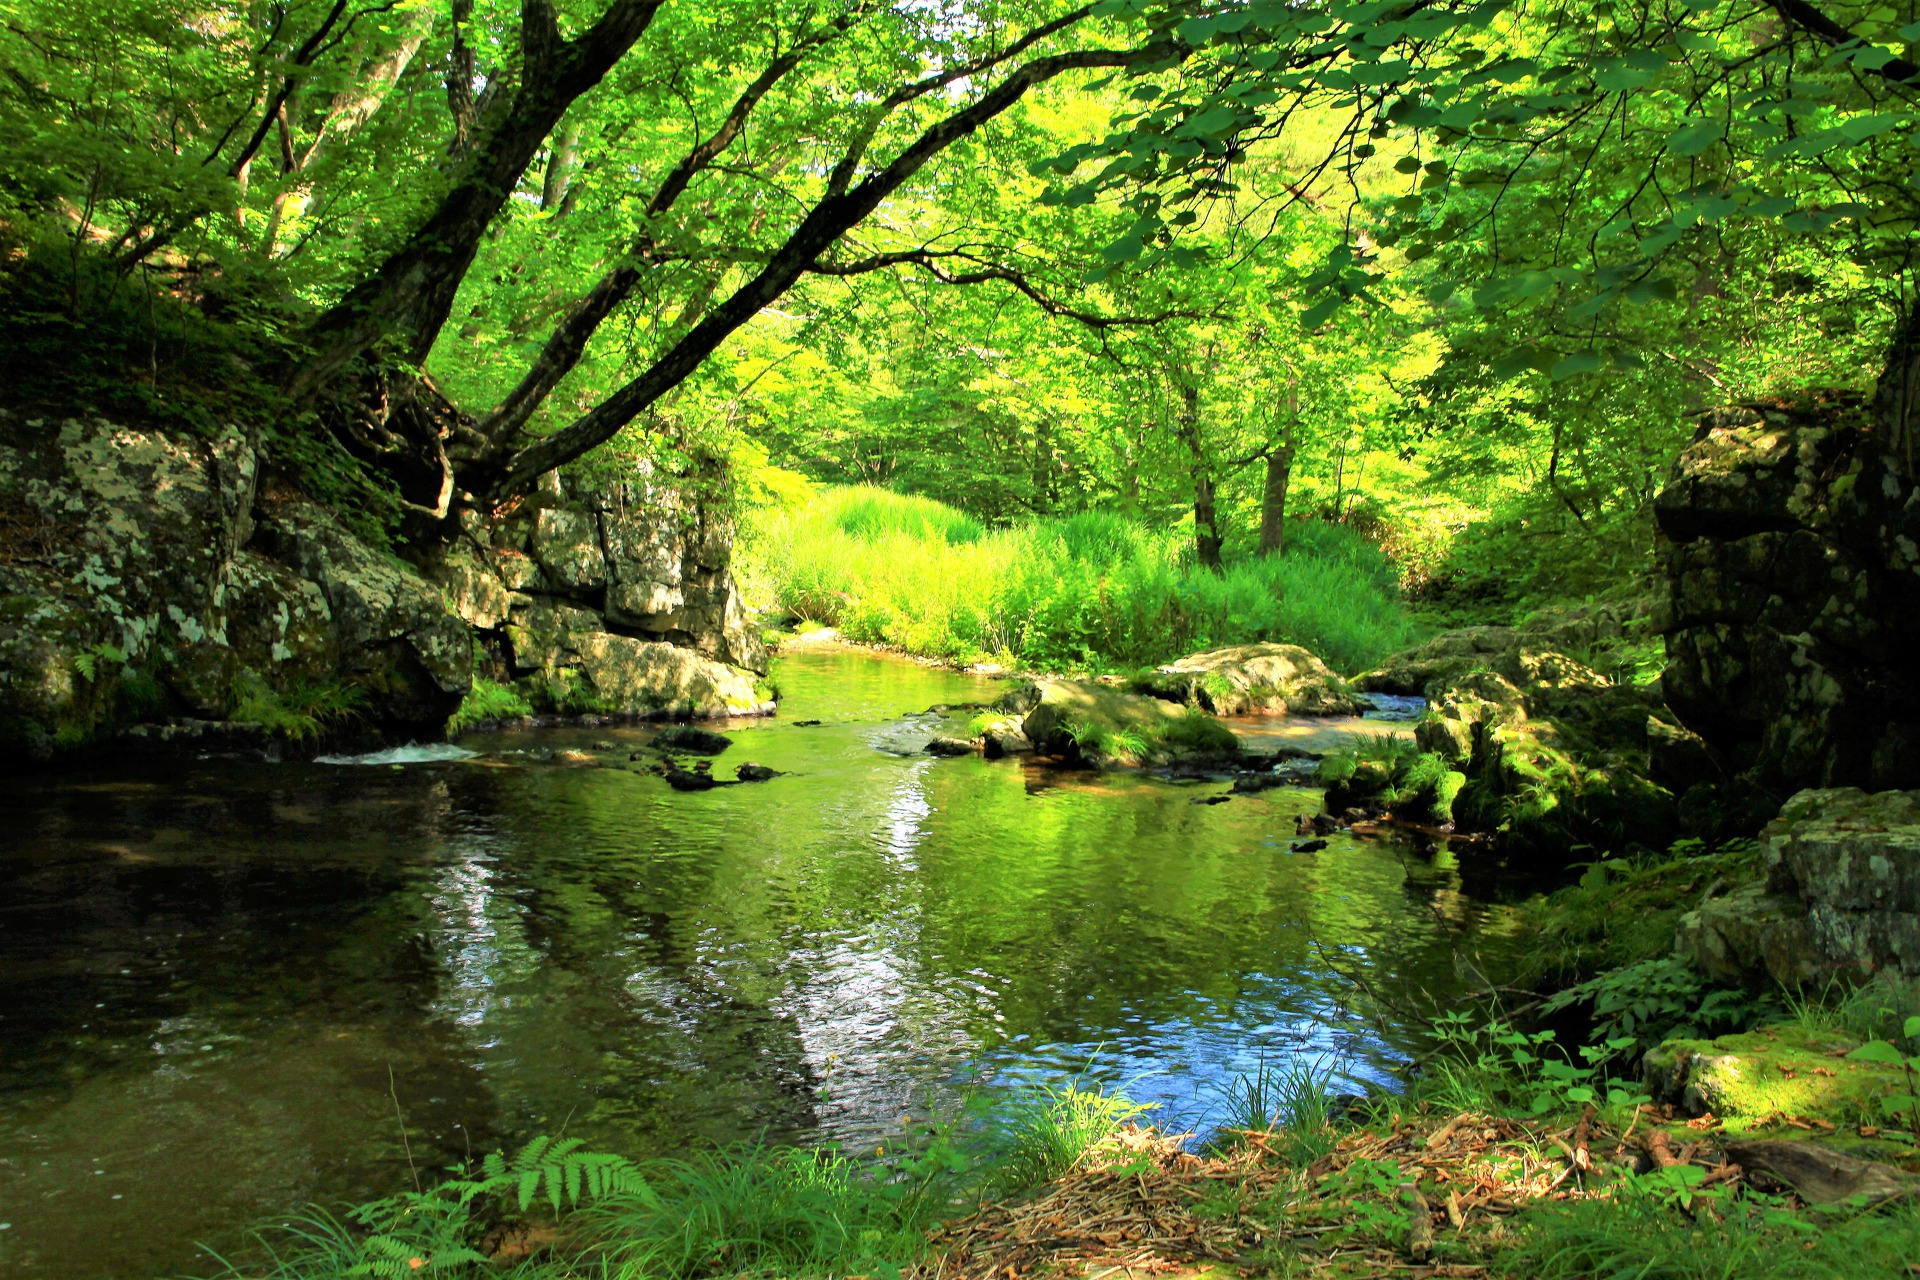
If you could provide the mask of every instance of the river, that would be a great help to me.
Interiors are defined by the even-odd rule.
[[[781,717],[720,725],[734,740],[714,774],[751,759],[785,774],[763,783],[681,793],[627,761],[657,726],[525,730],[462,739],[474,758],[397,765],[180,761],[0,781],[0,1276],[90,1280],[206,1270],[199,1246],[239,1247],[246,1227],[307,1201],[372,1197],[473,1152],[555,1131],[636,1156],[746,1139],[884,1146],[969,1091],[988,1100],[1012,1081],[1085,1072],[1161,1108],[1162,1121],[1204,1132],[1236,1075],[1303,1058],[1378,1084],[1420,1041],[1421,1027],[1375,1030],[1342,1012],[1356,976],[1379,992],[1454,990],[1456,944],[1482,934],[1490,910],[1464,893],[1457,869],[1382,842],[1336,837],[1317,852],[1294,851],[1296,816],[1318,808],[1318,793],[1288,788],[1206,805],[1225,785],[1058,771],[1030,762],[930,758],[917,748],[968,719],[922,709],[995,697],[990,679],[846,650],[818,649],[780,659]],[[1245,727],[1256,742],[1286,735],[1269,725]]]

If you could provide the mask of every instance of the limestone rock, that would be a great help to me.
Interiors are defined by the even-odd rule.
[[[1356,715],[1361,708],[1338,677],[1308,650],[1296,645],[1265,643],[1237,646],[1190,655],[1160,667],[1135,681],[1136,691],[1196,705],[1220,715],[1273,714]]]
[[[600,544],[599,523],[594,513],[550,507],[537,512],[532,541],[533,557],[561,590],[588,590],[603,587],[607,579],[607,564]]]
[[[1791,799],[1761,836],[1769,890],[1792,895],[1807,906],[1807,930],[1814,949],[1830,964],[1867,967],[1896,967],[1907,973],[1920,974],[1920,792],[1867,793],[1854,788],[1803,791]]]
[[[1760,977],[1794,989],[1816,980],[1823,970],[1821,958],[1814,950],[1807,930],[1807,905],[1792,895],[1769,892],[1765,884],[1756,880],[1706,902],[1680,919],[1674,952],[1700,974],[1719,982],[1746,982]]]

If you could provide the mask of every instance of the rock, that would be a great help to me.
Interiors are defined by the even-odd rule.
[[[1328,847],[1329,842],[1324,839],[1311,839],[1290,844],[1290,852],[1308,853],[1322,851]]]
[[[674,727],[659,735],[652,745],[664,750],[680,750],[702,755],[718,755],[732,746],[732,740],[721,734],[696,727],[683,725]]]
[[[1009,716],[989,724],[983,731],[981,740],[983,753],[987,759],[999,759],[1011,754],[1031,752],[1035,746],[1024,730],[1024,718],[1020,716]]]
[[[1196,798],[1191,803],[1198,806],[1212,806],[1227,803],[1234,797],[1230,794],[1225,795],[1215,795]]]
[[[742,762],[735,771],[737,780],[743,782],[763,782],[779,776],[783,776],[782,772],[753,762]]]
[[[1920,1191],[1920,1180],[1895,1166],[1867,1159],[1809,1140],[1749,1140],[1725,1144],[1725,1158],[1749,1171],[1762,1171],[1791,1186],[1801,1199],[1810,1204],[1836,1204],[1852,1200],[1866,1207]]]
[[[604,587],[607,580],[607,565],[600,541],[599,521],[592,512],[543,507],[537,514],[532,537],[532,556],[560,589],[572,591]]]
[[[1711,979],[1722,982],[1743,982],[1762,978],[1796,989],[1816,980],[1824,967],[1807,931],[1807,906],[1792,895],[1771,893],[1762,881],[1741,886],[1681,917],[1676,933],[1675,953],[1692,968]]]
[[[823,722],[817,719],[802,720],[794,721],[791,727],[815,727],[820,726]]]
[[[1199,706],[1220,715],[1272,714],[1357,715],[1362,707],[1346,690],[1343,682],[1308,650],[1296,645],[1267,643],[1238,646],[1190,655],[1135,679],[1135,691]]]
[[[997,707],[1019,717],[1022,733],[1035,749],[1099,768],[1208,759],[1230,759],[1238,754],[1238,742],[1227,728],[1196,708],[1182,708],[1167,700],[1125,692],[1096,682],[1044,678],[1021,685],[1004,696]]]
[[[1854,788],[1803,791],[1792,798],[1761,834],[1768,893],[1791,898],[1804,906],[1807,943],[1826,968],[1893,969],[1920,975],[1920,791],[1867,793]]]
[[[724,784],[719,780],[704,772],[693,772],[673,768],[665,771],[664,778],[673,789],[681,791],[704,791]]]
[[[1835,1125],[1857,1123],[1862,1115],[1879,1116],[1879,1100],[1889,1092],[1904,1092],[1904,1075],[1898,1067],[1846,1058],[1859,1041],[1790,1024],[1706,1040],[1674,1039],[1652,1048],[1642,1059],[1643,1078],[1656,1102],[1667,1103],[1695,1116],[1710,1112],[1723,1119],[1757,1119],[1781,1115],[1824,1119]]]
[[[1651,777],[1650,724],[1663,715],[1657,687],[1618,684],[1559,646],[1565,644],[1585,656],[1626,642],[1637,613],[1626,609],[1551,613],[1520,627],[1475,627],[1444,633],[1353,680],[1362,691],[1427,698],[1429,710],[1415,726],[1415,744],[1432,762],[1407,762],[1408,773],[1432,783],[1424,793],[1434,819],[1499,831],[1509,852],[1562,853],[1573,845],[1666,847],[1677,830],[1678,810],[1672,793]],[[1341,806],[1384,789],[1351,784],[1330,802]]]
[[[1854,786],[1876,790],[1920,787],[1920,664],[1910,639],[1920,624],[1920,492],[1876,446],[1867,427],[1868,407],[1857,395],[1829,394],[1815,404],[1760,403],[1708,413],[1654,503],[1669,591],[1661,627],[1667,640],[1666,700],[1681,722],[1710,745],[1739,786],[1774,798],[1807,788]]]
[[[975,749],[972,743],[962,739],[944,736],[938,736],[929,741],[923,749],[927,754],[945,757],[957,757],[973,754]]]

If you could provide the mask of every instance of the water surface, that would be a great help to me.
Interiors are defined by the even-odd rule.
[[[464,739],[475,759],[370,765],[201,761],[0,782],[0,1277],[143,1277],[194,1270],[196,1240],[234,1248],[248,1226],[305,1201],[377,1195],[465,1153],[557,1130],[636,1155],[746,1138],[829,1140],[870,1151],[967,1088],[1086,1068],[1200,1126],[1237,1073],[1296,1056],[1339,1061],[1357,1079],[1382,1079],[1420,1032],[1364,1029],[1340,1012],[1353,974],[1380,991],[1450,988],[1453,945],[1482,921],[1451,871],[1388,846],[1336,838],[1324,851],[1294,852],[1294,822],[1319,796],[1287,789],[1206,806],[1225,785],[1051,771],[1039,764],[925,757],[917,748],[967,718],[910,713],[997,695],[989,679],[825,648],[780,661],[781,718],[726,725],[736,744],[713,765],[722,778],[747,759],[787,772],[766,783],[682,794],[626,760],[657,731],[644,727],[528,731]]]

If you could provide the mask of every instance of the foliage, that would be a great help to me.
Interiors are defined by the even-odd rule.
[[[1604,857],[1585,866],[1578,881],[1521,906],[1520,926],[1543,943],[1532,950],[1517,977],[1529,983],[1549,979],[1559,985],[1572,985],[1602,973],[1656,957],[1669,951],[1680,915],[1696,907],[1703,893],[1715,882],[1735,883],[1758,868],[1758,844],[1749,840],[1729,841],[1710,851],[1697,838],[1677,841],[1664,856]]]
[[[1587,1280],[1591,1277],[1633,1277],[1654,1280],[1844,1280],[1867,1275],[1897,1275],[1920,1246],[1920,1212],[1905,1204],[1883,1212],[1851,1215],[1817,1229],[1809,1221],[1762,1206],[1688,1214],[1676,1211],[1654,1186],[1629,1185],[1619,1194],[1605,1199],[1577,1200],[1538,1208],[1524,1217],[1515,1245],[1497,1256],[1495,1274],[1521,1280]]]
[[[934,513],[935,504],[870,488],[822,489],[797,506],[764,509],[753,516],[743,554],[750,581],[781,613],[838,627],[850,638],[892,644],[929,656],[968,660],[991,656],[1040,669],[1139,667],[1201,649],[1262,640],[1285,640],[1304,645],[1335,665],[1356,669],[1406,644],[1413,635],[1398,606],[1391,568],[1377,551],[1342,529],[1327,528],[1299,538],[1284,558],[1241,560],[1220,576],[1190,567],[1179,538],[1113,514],[1089,513],[984,532],[957,512]]]
[[[1122,1125],[1147,1113],[1151,1108],[1131,1101],[1079,1076],[1060,1084],[1044,1083],[1023,1090],[999,1121],[990,1182],[1004,1193],[1022,1190],[1050,1181],[1074,1167]]]
[[[358,716],[368,704],[365,691],[336,681],[314,681],[298,676],[275,687],[256,671],[242,670],[233,680],[232,720],[260,725],[270,733],[298,741],[318,736],[323,731]]]
[[[494,721],[518,719],[533,714],[533,706],[514,686],[475,676],[467,694],[447,723],[445,731],[450,739],[475,726]]]
[[[1629,1037],[1565,1048],[1552,1030],[1524,1031],[1501,1019],[1484,1020],[1471,1011],[1452,1010],[1435,1019],[1434,1034],[1439,1046],[1421,1082],[1421,1091],[1442,1105],[1465,1111],[1492,1102],[1501,1107],[1517,1107],[1532,1115],[1577,1111],[1589,1105],[1611,1112],[1623,1112],[1650,1100],[1635,1081],[1604,1074],[1603,1069],[1634,1043]]]
[[[1683,962],[1671,956],[1660,956],[1605,971],[1553,994],[1541,1008],[1547,1016],[1575,1007],[1590,1012],[1596,1039],[1639,1051],[1668,1038],[1706,1038],[1743,1028],[1762,1016],[1780,1012],[1778,1004],[1737,987],[1714,986]]]

